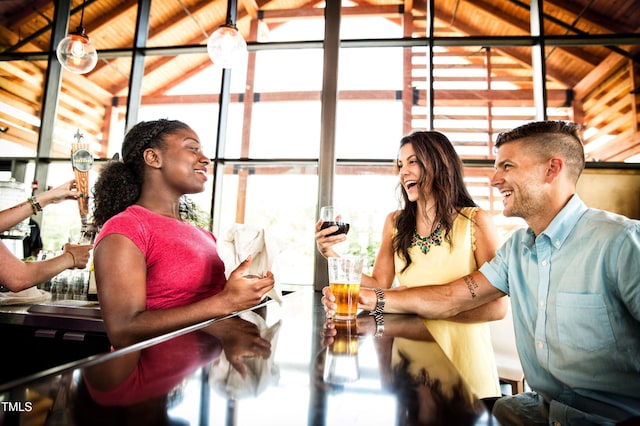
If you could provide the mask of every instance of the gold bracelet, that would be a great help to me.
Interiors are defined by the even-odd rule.
[[[30,203],[33,213],[33,215],[37,215],[38,212],[42,211],[42,207],[34,196],[28,198],[28,202]]]
[[[75,268],[76,266],[76,260],[74,255],[69,251],[65,252],[69,254],[72,256],[73,262],[72,268]]]

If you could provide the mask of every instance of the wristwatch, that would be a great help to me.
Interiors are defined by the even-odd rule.
[[[379,288],[375,288],[373,289],[376,294],[377,299],[375,309],[369,313],[372,315],[381,314],[384,310],[385,302],[385,298],[384,291]]]

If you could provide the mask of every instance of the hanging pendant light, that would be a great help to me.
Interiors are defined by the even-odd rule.
[[[84,74],[91,71],[97,63],[98,56],[96,50],[92,44],[83,27],[84,10],[86,0],[83,0],[80,23],[75,32],[70,32],[67,37],[61,40],[57,47],[56,52],[57,57],[62,66],[71,72],[78,74]]]
[[[226,23],[218,28],[209,38],[207,44],[207,51],[214,64],[226,68],[232,68],[242,63],[245,59],[247,55],[247,46],[246,42],[240,33],[239,33],[235,24],[235,19],[237,12],[237,0],[229,0],[228,2]]]

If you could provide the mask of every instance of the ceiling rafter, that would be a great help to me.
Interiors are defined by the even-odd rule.
[[[609,17],[605,17],[600,14],[589,9],[585,10],[583,6],[575,3],[569,0],[545,0],[545,6],[550,5],[558,9],[577,16],[581,15],[581,21],[587,21],[592,25],[596,26],[601,32],[616,33],[634,33],[638,28],[632,28],[625,23],[617,20],[614,20]],[[581,31],[576,29],[577,33]]]
[[[474,0],[473,7],[480,11],[486,12],[500,20],[503,25],[508,27],[510,26],[525,34],[529,33],[530,22],[517,19],[506,13],[504,10],[490,4],[484,0]],[[583,61],[590,65],[598,64],[599,58],[595,55],[591,54],[583,49],[576,49],[569,47],[563,47],[562,50],[572,57],[572,60]],[[478,28],[474,28],[474,31],[469,34],[477,33],[480,29]]]

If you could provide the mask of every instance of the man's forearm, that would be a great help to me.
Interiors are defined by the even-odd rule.
[[[394,313],[415,313],[426,318],[439,319],[445,319],[453,317],[461,313],[478,307],[503,295],[503,293],[493,287],[481,273],[474,272],[448,284],[442,285],[429,285],[386,291],[386,297],[385,312]]]

